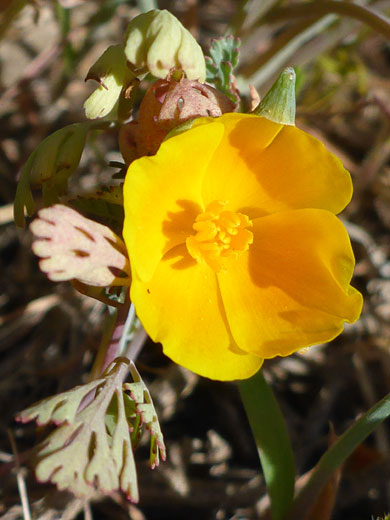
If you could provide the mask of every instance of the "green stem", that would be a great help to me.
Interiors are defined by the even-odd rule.
[[[326,0],[319,2],[317,0],[309,3],[303,3],[295,4],[278,9],[274,11],[267,17],[267,21],[277,21],[286,19],[291,20],[292,18],[313,16],[317,19],[329,14],[337,14],[355,19],[369,26],[374,30],[390,39],[390,23],[385,17],[373,11],[367,7],[352,2],[348,2],[337,0]]]
[[[240,381],[239,386],[241,396],[249,421],[256,444],[266,483],[271,505],[272,520],[282,520],[290,509],[292,504],[294,491],[295,469],[294,457],[286,427],[281,411],[270,387],[266,381],[261,371],[248,380]]]
[[[390,416],[390,394],[388,394],[350,427],[332,446],[320,459],[307,483],[297,496],[290,512],[287,516],[285,520],[302,520],[306,515],[326,483],[334,472],[352,453],[380,423]]]

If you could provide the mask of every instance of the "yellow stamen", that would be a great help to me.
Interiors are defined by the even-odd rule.
[[[186,241],[187,248],[190,255],[199,262],[205,262],[216,272],[223,269],[224,258],[241,253],[248,250],[249,245],[253,243],[253,233],[246,228],[252,227],[252,223],[248,216],[240,213],[227,210],[224,209],[228,202],[220,201],[214,201],[207,206],[206,211],[198,215],[194,221],[193,228],[196,233],[188,237]]]

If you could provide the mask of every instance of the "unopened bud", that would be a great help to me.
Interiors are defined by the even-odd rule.
[[[264,117],[274,122],[285,125],[295,126],[295,114],[296,110],[295,87],[296,76],[293,68],[289,67],[284,69],[259,105],[255,108],[254,113]]]
[[[124,47],[125,54],[131,68],[137,75],[149,72],[158,78],[165,79],[174,70],[182,70],[188,79],[197,80],[201,82],[205,82],[206,70],[205,61],[202,50],[194,38],[172,14],[165,10],[153,10],[138,16],[131,21],[126,31]]]
[[[161,143],[170,131],[188,121],[200,117],[218,117],[227,112],[232,112],[235,106],[233,102],[223,94],[212,87],[198,82],[184,79],[178,81],[173,80],[158,80],[149,88],[144,97],[140,107],[138,120],[125,125],[122,130],[121,151],[127,163],[129,159],[133,160],[136,152],[138,157],[145,155],[152,155],[156,153]]]
[[[86,117],[90,119],[102,118],[109,114],[115,106],[123,89],[127,89],[136,78],[127,65],[126,58],[122,45],[109,46],[105,51],[90,69],[86,77],[86,81],[90,79],[96,80],[100,85],[88,98],[84,104]]]
[[[24,226],[24,207],[31,216],[35,208],[31,190],[31,187],[42,185],[48,193],[51,189],[58,193],[66,183],[67,179],[76,169],[79,163],[85,144],[87,132],[90,128],[92,123],[87,122],[70,125],[58,130],[49,136],[33,151],[22,170],[16,193],[14,204],[14,214],[16,225]]]
[[[65,127],[48,136],[35,150],[35,159],[30,168],[30,183],[33,185],[38,185],[58,175],[63,178],[67,178],[74,172],[78,165],[84,148],[89,124],[81,123],[77,123]]]

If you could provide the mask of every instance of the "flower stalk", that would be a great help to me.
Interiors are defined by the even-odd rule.
[[[292,505],[294,493],[295,467],[294,457],[289,437],[283,416],[270,386],[267,382],[261,370],[251,378],[238,383],[241,397],[253,434],[264,475],[271,504],[272,520],[283,520]]]

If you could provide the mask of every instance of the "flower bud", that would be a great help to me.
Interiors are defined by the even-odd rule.
[[[59,175],[63,178],[67,178],[74,172],[78,165],[84,148],[89,124],[79,123],[67,126],[55,132],[47,137],[37,148],[35,152],[35,159],[31,165],[29,173],[31,185],[38,185]]]
[[[295,126],[295,114],[296,110],[295,87],[296,76],[293,68],[289,67],[284,69],[259,105],[255,108],[254,113],[277,123],[291,126]]]
[[[49,136],[33,151],[22,170],[14,202],[14,217],[17,225],[24,226],[24,208],[27,207],[27,212],[31,216],[34,210],[34,204],[31,187],[42,185],[46,194],[50,197],[55,193],[59,193],[66,184],[67,178],[77,169],[85,144],[86,136],[91,124],[87,122],[70,125],[58,130]]]
[[[122,45],[114,45],[109,47],[105,51],[90,69],[86,77],[86,81],[89,79],[95,79],[100,85],[88,98],[84,104],[85,112],[88,119],[102,118],[109,114],[115,106],[119,98],[123,88],[127,88],[136,79],[128,67]]]
[[[137,156],[152,155],[156,153],[161,143],[170,131],[188,121],[200,117],[218,117],[227,112],[232,112],[235,106],[233,102],[223,94],[210,86],[183,78],[179,81],[171,80],[157,80],[147,91],[140,106],[138,120],[130,123],[122,128],[120,136],[120,148],[127,165]]]
[[[205,60],[201,48],[193,37],[172,14],[165,10],[152,10],[138,16],[131,21],[126,31],[124,49],[129,65],[137,75],[149,72],[158,78],[165,79],[172,70],[182,70],[188,79],[204,82],[206,74]]]

